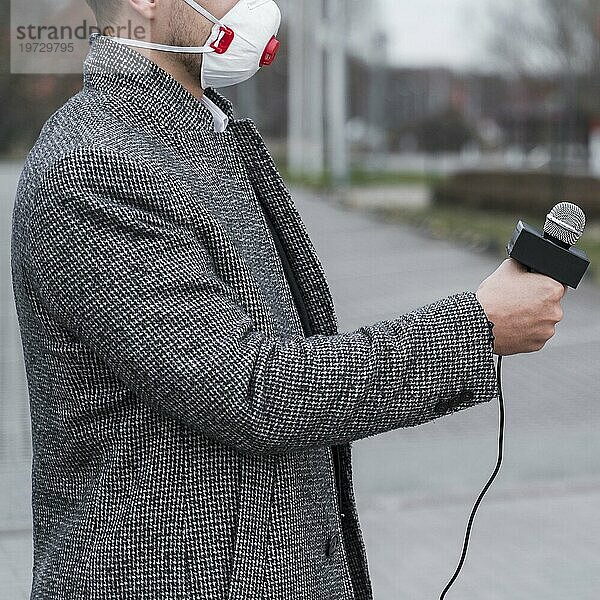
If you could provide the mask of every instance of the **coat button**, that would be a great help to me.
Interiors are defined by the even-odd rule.
[[[458,403],[472,402],[474,399],[475,395],[473,391],[469,390],[467,391],[463,391],[458,397]]]
[[[436,412],[440,414],[444,414],[451,410],[453,410],[466,403],[471,403],[474,399],[475,395],[473,391],[470,390],[464,391],[451,397],[441,399],[437,404],[435,408]]]
[[[332,536],[328,541],[326,549],[326,554],[329,558],[330,557],[335,553],[339,545],[340,541],[339,535],[336,533],[332,535]]]

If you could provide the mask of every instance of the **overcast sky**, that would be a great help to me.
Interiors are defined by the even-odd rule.
[[[491,23],[489,8],[493,0],[371,0],[373,7],[380,5],[373,18],[383,24],[389,38],[389,51],[390,59],[394,64],[411,65],[444,65],[459,68],[486,68],[489,64],[490,57],[487,44],[489,38]]]

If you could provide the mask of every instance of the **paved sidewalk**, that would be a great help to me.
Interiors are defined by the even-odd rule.
[[[585,284],[578,292],[569,293],[565,302],[566,318],[558,335],[541,354],[510,359],[505,362],[505,388],[507,408],[506,464],[475,524],[470,553],[462,576],[448,600],[597,599],[600,593],[600,432],[600,318],[600,290]],[[468,512],[496,461],[497,405],[487,404],[415,429],[399,430],[354,444],[356,491],[369,558],[376,600],[436,600],[457,563]],[[325,266],[336,303],[341,330],[349,330],[395,316],[449,294],[474,288],[496,267],[496,261],[443,242],[429,240],[410,228],[386,224],[362,213],[345,212],[336,205],[295,190],[295,198]],[[18,345],[8,301],[4,295],[1,309],[3,342],[0,417],[0,600],[19,600],[29,598],[31,556],[29,498],[28,412]],[[5,231],[15,172],[0,168],[0,197]],[[6,261],[0,274],[6,282]]]
[[[29,414],[19,333],[14,312],[10,274],[10,234],[13,197],[20,164],[0,163],[0,390],[0,600],[24,600],[29,598],[31,571],[30,463],[31,459]]]

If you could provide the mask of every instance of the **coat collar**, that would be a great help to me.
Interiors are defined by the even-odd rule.
[[[128,119],[140,122],[146,122],[159,129],[172,131],[187,130],[213,132],[213,116],[207,107],[190,93],[168,73],[153,62],[135,50],[116,42],[109,37],[95,33],[90,36],[90,48],[84,63],[84,89],[101,94],[106,102],[126,113]],[[233,110],[231,102],[210,88],[205,91],[205,95],[211,100],[233,121]]]

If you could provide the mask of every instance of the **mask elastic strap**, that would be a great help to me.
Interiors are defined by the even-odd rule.
[[[215,52],[215,48],[209,45],[198,47],[174,46],[126,38],[116,37],[110,36],[110,39],[124,45],[160,51],[175,53],[186,53],[197,54]]]
[[[213,23],[218,25],[223,26],[223,24],[220,20],[215,17],[208,11],[200,5],[194,0],[184,0],[186,3],[206,18]]]

